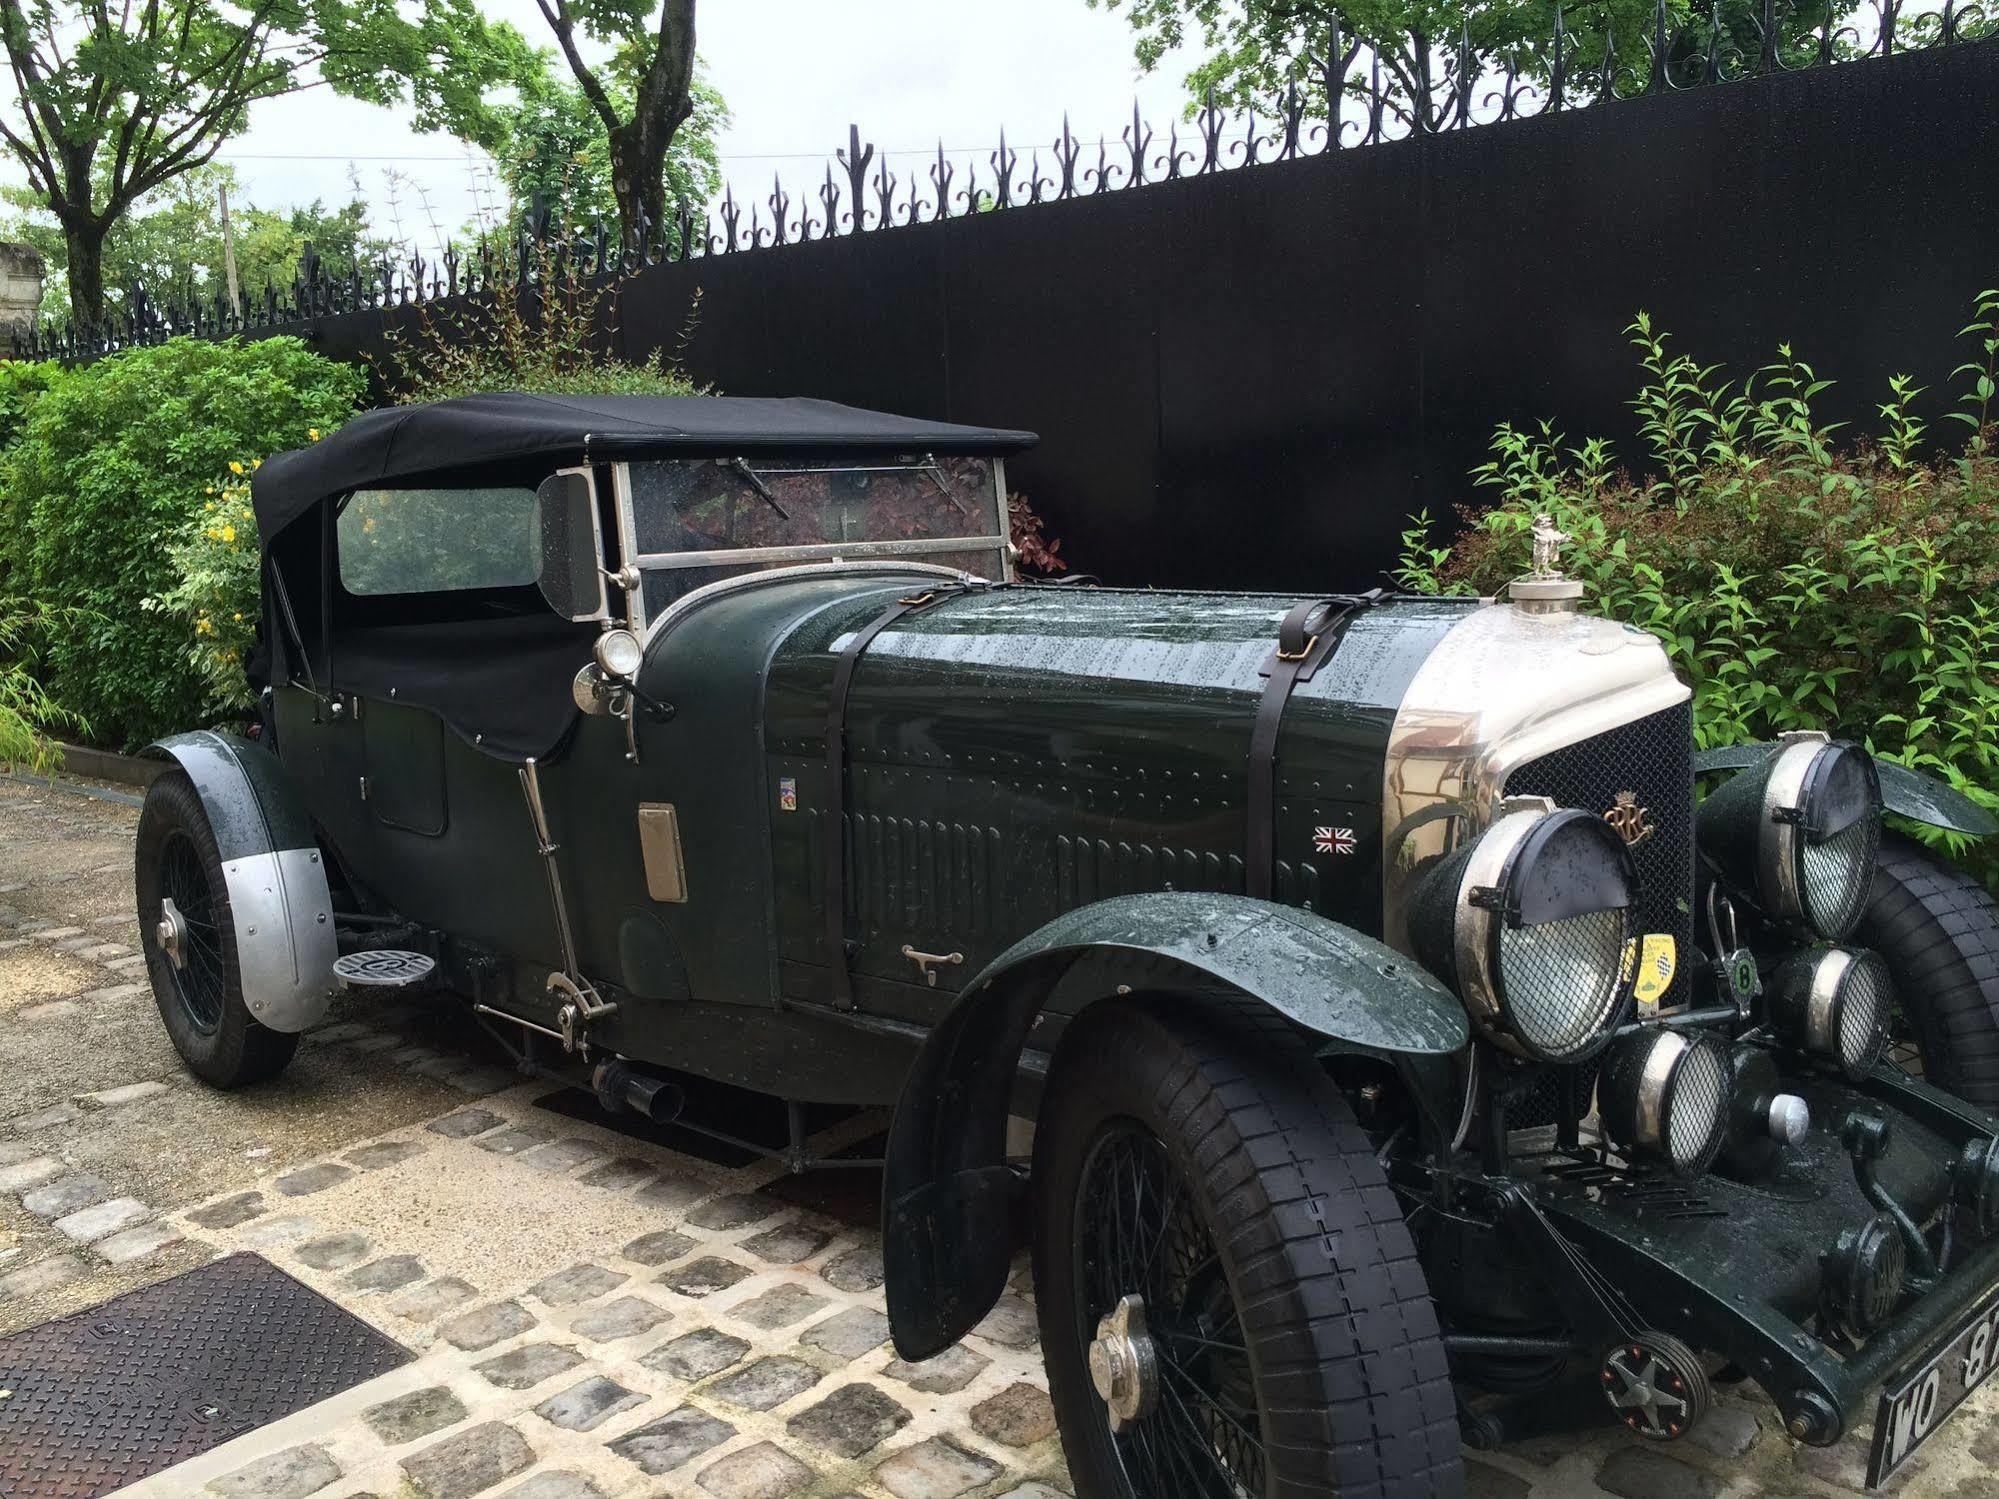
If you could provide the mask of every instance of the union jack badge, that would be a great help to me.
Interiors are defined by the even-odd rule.
[[[784,812],[795,812],[797,808],[797,794],[795,777],[781,777],[779,783],[779,809]]]
[[[1313,842],[1316,851],[1323,854],[1352,855],[1356,848],[1356,839],[1352,828],[1320,826],[1314,829]]]

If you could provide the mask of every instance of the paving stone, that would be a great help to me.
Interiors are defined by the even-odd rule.
[[[556,1426],[575,1431],[590,1431],[615,1415],[644,1403],[647,1397],[600,1375],[593,1375],[535,1406],[536,1413]]]
[[[696,1481],[702,1489],[720,1499],[786,1499],[816,1477],[813,1470],[774,1444],[763,1442],[721,1458],[702,1471]]]
[[[210,1483],[207,1488],[224,1499],[302,1499],[329,1486],[343,1476],[340,1467],[324,1449],[314,1444],[307,1444],[275,1453]]]
[[[125,1264],[145,1258],[165,1248],[182,1241],[182,1235],[168,1224],[156,1221],[108,1235],[93,1246],[95,1252],[110,1264]]]
[[[198,1226],[216,1230],[234,1228],[262,1214],[264,1210],[264,1200],[260,1192],[246,1190],[188,1212],[185,1217]]]
[[[27,1211],[40,1217],[51,1219],[58,1218],[103,1201],[110,1197],[112,1189],[101,1177],[86,1173],[75,1173],[52,1180],[25,1193],[22,1198],[22,1205]]]
[[[486,1422],[440,1441],[401,1463],[405,1476],[424,1499],[466,1499],[523,1471],[535,1462],[535,1453],[517,1431],[499,1422]]]
[[[390,1034],[377,1034],[357,1038],[347,1043],[349,1049],[366,1054],[385,1051],[400,1044],[402,1037]]]
[[[896,1358],[883,1370],[886,1375],[924,1393],[945,1394],[962,1390],[990,1364],[990,1359],[958,1343],[931,1358],[915,1363]]]
[[[426,1127],[429,1131],[451,1138],[462,1139],[482,1134],[499,1126],[503,1121],[500,1116],[482,1109],[463,1109],[428,1123]]]
[[[88,961],[102,964],[131,954],[130,950],[125,944],[114,942],[98,942],[78,949],[77,955]]]
[[[80,936],[84,930],[81,926],[71,925],[37,925],[33,923],[27,923],[22,925],[22,930],[29,930],[38,940],[52,942]]]
[[[939,1436],[900,1451],[875,1469],[875,1480],[899,1499],[949,1499],[985,1484],[1002,1471],[998,1464]]]
[[[456,1347],[468,1351],[476,1351],[529,1330],[535,1326],[535,1318],[516,1302],[505,1301],[461,1315],[441,1329],[441,1335]]]
[[[744,1248],[761,1259],[779,1264],[795,1264],[810,1258],[826,1246],[832,1235],[799,1222],[792,1222],[761,1232],[742,1241]]]
[[[475,1368],[489,1383],[511,1390],[525,1390],[567,1371],[583,1362],[583,1356],[570,1347],[549,1343],[537,1343],[523,1346],[508,1353],[478,1364]]]
[[[645,1235],[624,1246],[620,1252],[622,1256],[643,1265],[656,1266],[681,1257],[693,1251],[695,1241],[682,1234],[667,1229]]]
[[[597,1166],[583,1174],[581,1179],[584,1183],[607,1191],[620,1192],[653,1180],[658,1174],[654,1168],[641,1161],[627,1157],[619,1157]]]
[[[763,1221],[779,1211],[782,1204],[757,1192],[720,1195],[696,1207],[687,1214],[686,1221],[691,1225],[713,1231],[725,1231],[743,1227]]]
[[[1497,1467],[1472,1457],[1466,1457],[1464,1464],[1466,1483],[1465,1491],[1466,1499],[1529,1499],[1532,1487],[1531,1483]]]
[[[639,1362],[642,1366],[673,1378],[693,1382],[719,1372],[738,1362],[749,1350],[749,1343],[713,1328],[700,1328],[676,1337],[641,1358]]]
[[[41,1153],[40,1148],[31,1142],[19,1140],[12,1141],[0,1141],[0,1168],[10,1167],[34,1158]]]
[[[81,1278],[88,1273],[87,1265],[70,1255],[59,1255],[43,1259],[0,1276],[0,1303],[36,1296]]]
[[[427,1272],[420,1260],[410,1255],[393,1255],[376,1260],[348,1273],[345,1281],[358,1291],[387,1291],[400,1289],[424,1278]]]
[[[122,926],[136,930],[137,922],[136,911],[126,911],[92,918],[91,925],[109,927]]]
[[[878,1249],[864,1247],[851,1250],[836,1257],[820,1269],[820,1276],[836,1288],[852,1293],[861,1293],[881,1287],[885,1280],[881,1256]]]
[[[843,1458],[855,1458],[879,1444],[911,1421],[910,1412],[888,1395],[868,1384],[850,1383],[788,1420],[786,1429],[793,1436],[811,1446]]]
[[[0,1170],[0,1191],[20,1192],[50,1182],[66,1174],[67,1168],[60,1160],[47,1156],[37,1156]]]
[[[525,1483],[517,1483],[503,1495],[501,1499],[604,1499],[604,1490],[580,1473],[571,1473],[565,1469],[557,1469],[552,1473],[537,1473]]]
[[[36,1133],[74,1121],[78,1117],[76,1109],[67,1104],[60,1104],[12,1119],[8,1125],[19,1134]]]
[[[444,1079],[446,1085],[458,1091],[474,1096],[485,1096],[504,1090],[517,1080],[515,1073],[493,1066],[474,1066],[452,1074]]]
[[[888,1339],[890,1331],[888,1318],[868,1307],[851,1307],[811,1327],[800,1336],[800,1342],[823,1350],[839,1358],[851,1360],[877,1348]]]
[[[729,1260],[710,1256],[668,1270],[660,1275],[658,1281],[683,1295],[691,1297],[704,1297],[733,1286],[753,1273],[748,1268]]]
[[[168,1090],[165,1083],[155,1080],[146,1080],[76,1096],[76,1102],[88,1108],[104,1109],[121,1106],[163,1094]]]
[[[547,1131],[529,1127],[513,1126],[483,1136],[477,1140],[478,1147],[503,1155],[518,1155],[548,1141],[550,1137]]]
[[[563,1470],[555,1470],[535,1475],[507,1491],[501,1499],[605,1499],[603,1491],[579,1473]]]
[[[579,1335],[597,1341],[613,1341],[637,1335],[670,1320],[670,1314],[655,1303],[636,1296],[625,1296],[592,1308],[575,1318],[570,1327]]]
[[[413,1054],[419,1058],[410,1070],[418,1075],[442,1081],[477,1064],[462,1055],[440,1054],[427,1048],[414,1047],[395,1053],[395,1059],[402,1060]]]
[[[1855,1431],[1831,1447],[1817,1448],[1793,1444],[1791,1450],[1797,1470],[1827,1483],[1855,1490],[1863,1490],[1871,1443],[1870,1436]],[[1896,1478],[1888,1483],[1883,1491],[1894,1492],[1925,1466],[1925,1459],[1917,1458],[1906,1463]]]
[[[778,1285],[731,1308],[730,1315],[753,1326],[768,1330],[783,1327],[800,1320],[827,1304],[827,1300],[798,1285],[788,1283]]]
[[[469,1283],[457,1277],[440,1277],[412,1290],[391,1304],[390,1310],[407,1320],[422,1323],[433,1322],[476,1299],[479,1291]]]
[[[361,1263],[372,1253],[373,1246],[365,1236],[356,1232],[343,1232],[307,1242],[295,1251],[298,1259],[309,1266],[324,1271],[340,1270]]]
[[[533,1167],[553,1173],[567,1173],[586,1163],[601,1160],[607,1152],[590,1142],[577,1137],[553,1142],[523,1153],[522,1160]]]
[[[313,1236],[318,1226],[313,1219],[299,1214],[257,1222],[243,1232],[241,1239],[244,1246],[256,1249],[277,1248]]]
[[[795,1397],[819,1382],[822,1371],[800,1360],[784,1356],[773,1356],[762,1359],[710,1385],[707,1392],[718,1398],[750,1410],[767,1411]]]
[[[639,1428],[610,1444],[612,1450],[636,1465],[650,1477],[665,1474],[732,1438],[736,1428],[695,1408],[684,1405],[661,1418]]]
[[[420,1044],[406,1044],[391,1052],[391,1060],[399,1064],[413,1067],[416,1063],[436,1061],[443,1055],[434,1048]]]
[[[1686,1438],[1691,1444],[1722,1458],[1735,1459],[1746,1455],[1755,1443],[1762,1429],[1754,1411],[1741,1405],[1723,1405],[1715,1408],[1688,1433]]]
[[[134,954],[127,957],[117,958],[109,961],[104,965],[113,972],[137,974],[146,968],[147,961],[143,955]]]
[[[1027,1382],[1017,1382],[973,1407],[970,1413],[971,1424],[979,1433],[1004,1446],[1026,1448],[1054,1434],[1055,1419],[1050,1399],[1044,1391]]]
[[[1598,1472],[1597,1486],[1624,1499],[1715,1499],[1722,1487],[1721,1480],[1651,1447],[1626,1447],[1613,1453]]]
[[[349,1152],[343,1159],[362,1171],[376,1170],[397,1164],[422,1154],[425,1148],[420,1142],[403,1140],[374,1143]]]
[[[629,1276],[588,1263],[576,1265],[544,1279],[529,1289],[528,1294],[551,1306],[571,1305],[602,1296],[626,1281]]]
[[[293,1197],[311,1195],[340,1184],[353,1175],[352,1168],[332,1162],[322,1162],[313,1164],[279,1177],[274,1184],[276,1190],[284,1196]]]
[[[1016,1295],[1002,1295],[991,1311],[972,1329],[975,1334],[1012,1348],[1029,1348],[1039,1340],[1035,1309]]]
[[[403,1395],[364,1410],[361,1419],[383,1443],[391,1446],[404,1444],[432,1434],[467,1418],[468,1413],[462,1402],[447,1387],[437,1386]]]
[[[69,999],[59,999],[22,1008],[18,1013],[18,1018],[25,1023],[38,1024],[76,1017],[82,1013],[82,1007],[77,1001]]]
[[[679,1211],[700,1202],[708,1196],[711,1189],[708,1184],[692,1177],[663,1175],[636,1194],[636,1201],[664,1212]]]
[[[123,1197],[100,1203],[55,1220],[54,1228],[78,1243],[92,1243],[104,1237],[143,1222],[153,1216],[153,1209],[137,1198]]]

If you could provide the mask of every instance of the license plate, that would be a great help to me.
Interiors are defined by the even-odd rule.
[[[1886,1483],[1999,1364],[1999,1295],[1990,1296],[1966,1318],[1952,1338],[1920,1368],[1908,1373],[1882,1392],[1878,1406],[1867,1482],[1870,1487]]]

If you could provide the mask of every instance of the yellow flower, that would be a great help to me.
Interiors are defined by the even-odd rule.
[[[232,614],[232,619],[237,622],[241,622],[245,616],[240,612],[236,612]]]
[[[221,529],[221,539],[232,544],[236,538],[236,531],[234,525],[226,524]]]
[[[228,465],[231,473],[239,476],[245,473],[245,469],[241,462],[232,460]]]
[[[216,508],[215,503],[211,501],[204,503],[204,510],[211,512]]]
[[[207,532],[208,537],[213,540],[221,540],[221,530],[214,528],[209,528]]]
[[[213,627],[211,623],[207,618],[204,617],[197,620],[197,632],[200,634],[207,634],[212,633]]]
[[[317,427],[308,428],[308,433],[310,441],[317,442],[321,437],[321,432]]]

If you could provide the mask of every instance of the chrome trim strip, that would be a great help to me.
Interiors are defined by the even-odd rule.
[[[924,555],[986,549],[1003,552],[1006,538],[994,535],[962,537],[924,538],[862,542],[830,542],[773,547],[637,554],[631,562],[642,571],[660,571],[781,562]]]
[[[1493,934],[1501,913],[1470,904],[1470,892],[1481,887],[1499,888],[1507,862],[1524,838],[1549,813],[1541,810],[1523,810],[1500,817],[1470,856],[1457,895],[1453,938],[1457,971],[1463,991],[1460,997],[1476,1026],[1492,1040],[1517,1055],[1520,1043],[1506,1032],[1497,975],[1493,970]]]
[[[1828,951],[1813,967],[1807,998],[1806,1015],[1807,1042],[1812,1051],[1844,1064],[1845,1058],[1840,1054],[1834,1009],[1840,990],[1855,960],[1853,952],[1842,948],[1835,948]]]
[[[1666,1120],[1665,1106],[1667,1089],[1682,1059],[1691,1047],[1685,1038],[1670,1030],[1659,1030],[1642,1068],[1637,1090],[1637,1144],[1656,1150],[1666,1151]]]
[[[1523,763],[1684,702],[1691,692],[1674,674],[1663,647],[1652,635],[1599,618],[1573,613],[1533,614],[1510,605],[1493,604],[1471,612],[1443,636],[1409,684],[1390,730],[1383,771],[1383,933],[1388,944],[1408,953],[1407,906],[1421,869],[1488,826],[1510,773]]]
[[[1793,820],[1779,820],[1777,813],[1801,811],[1802,788],[1810,769],[1827,742],[1823,735],[1796,739],[1777,751],[1767,779],[1761,809],[1762,824],[1758,830],[1757,844],[1761,893],[1778,907],[1777,914],[1787,919],[1803,921],[1806,915],[1799,877],[1799,824]]]

